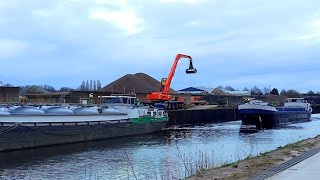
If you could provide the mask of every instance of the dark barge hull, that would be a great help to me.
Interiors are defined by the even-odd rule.
[[[129,122],[129,120],[118,120],[120,121],[96,122],[51,123],[36,123],[20,124],[10,123],[0,124],[0,151],[5,151],[39,147],[43,146],[47,146],[88,141],[105,139],[119,137],[151,133],[158,131],[165,128],[167,121],[156,122],[140,124]]]
[[[240,117],[242,121],[242,128],[240,129],[245,130],[246,125],[247,126],[255,126],[257,130],[258,129],[268,129],[286,126],[288,124],[294,123],[307,122],[311,121],[311,112],[304,111],[302,112],[293,111],[291,112],[270,112],[250,113],[242,113],[240,110]]]

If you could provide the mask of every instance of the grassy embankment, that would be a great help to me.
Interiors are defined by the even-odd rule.
[[[320,136],[317,137],[304,140],[291,144],[287,145],[283,147],[279,147],[275,150],[269,152],[263,153],[258,156],[254,157],[249,157],[243,160],[234,163],[228,164],[212,169],[201,171],[200,170],[197,174],[187,178],[191,180],[206,179],[223,179],[238,180],[247,179],[254,176],[263,171],[271,168],[276,165],[283,163],[313,148],[320,147]]]

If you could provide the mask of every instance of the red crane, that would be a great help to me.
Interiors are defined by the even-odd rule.
[[[160,92],[153,92],[147,95],[147,99],[151,101],[152,102],[163,102],[170,101],[172,100],[172,96],[170,93],[170,87],[172,79],[175,73],[175,72],[178,62],[181,58],[185,58],[189,59],[189,67],[190,68],[186,69],[186,73],[189,74],[196,73],[197,71],[193,66],[192,61],[192,57],[188,55],[181,54],[177,54],[174,61],[173,65],[169,73],[167,78],[162,78],[161,83],[161,88]]]

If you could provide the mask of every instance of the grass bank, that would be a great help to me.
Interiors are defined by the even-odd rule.
[[[311,149],[315,148],[320,147],[320,136],[304,140],[291,144],[287,145],[283,147],[279,147],[275,150],[261,154],[258,156],[249,158],[233,163],[229,164],[216,168],[203,171],[197,174],[187,178],[187,179],[192,180],[213,179],[217,180],[219,179],[242,180],[247,179],[256,175],[262,171],[272,168],[274,166],[278,165],[287,161]]]

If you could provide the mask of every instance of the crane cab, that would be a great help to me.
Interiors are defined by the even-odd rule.
[[[162,78],[161,81],[161,85],[162,87],[165,86],[167,78]]]

